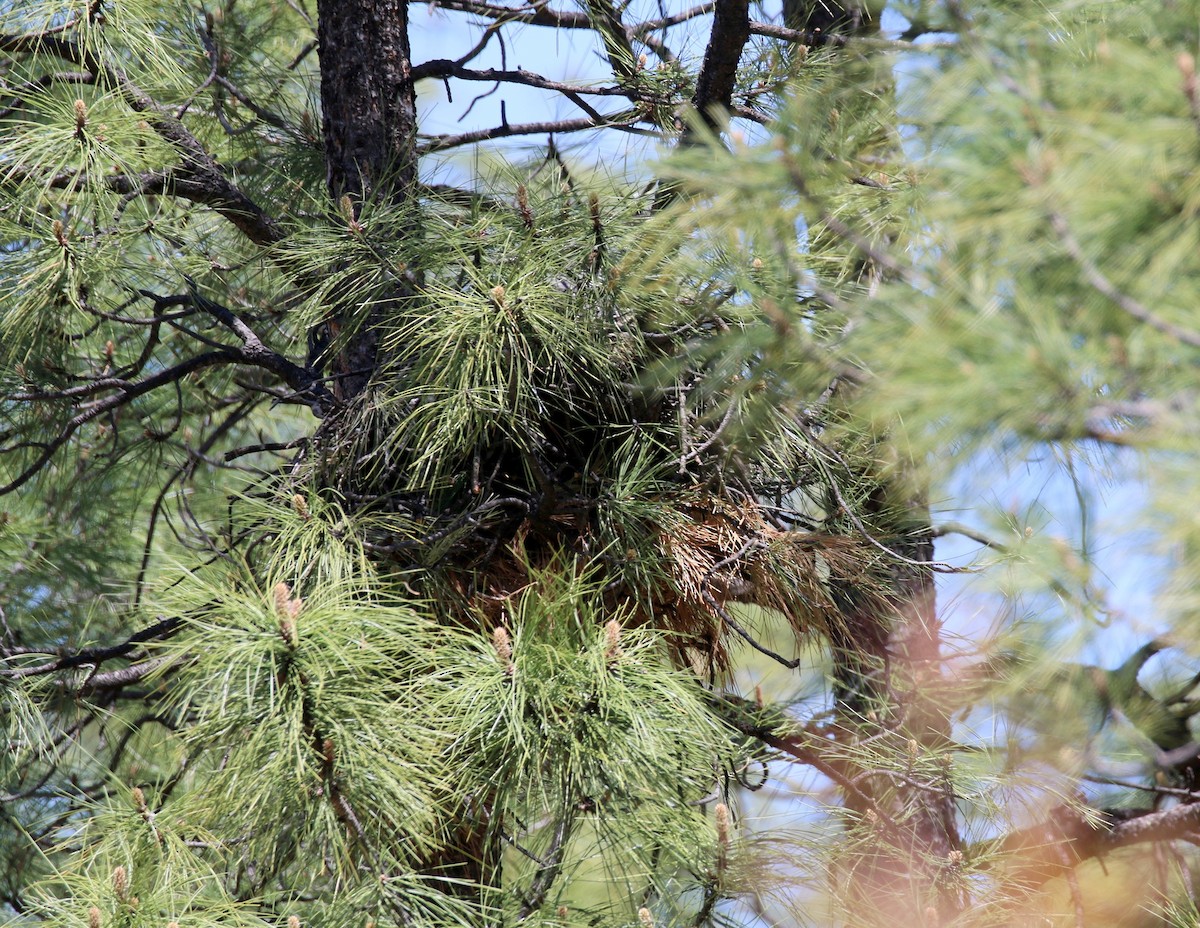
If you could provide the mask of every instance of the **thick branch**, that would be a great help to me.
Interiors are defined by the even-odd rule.
[[[635,58],[632,45],[632,34],[622,21],[621,12],[610,0],[584,0],[594,28],[602,39],[609,65],[614,75],[624,81],[632,81],[636,72]]]
[[[177,659],[172,656],[164,656],[132,664],[126,667],[89,676],[79,689],[80,694],[91,694],[105,690],[116,690],[141,680]]]
[[[1133,810],[1085,810],[1069,807],[1060,807],[1043,823],[1011,834],[1000,842],[999,851],[1011,857],[1014,878],[1030,888],[1036,888],[1056,877],[1062,876],[1084,861],[1101,857],[1110,852],[1140,844],[1195,838],[1200,833],[1200,804],[1177,805],[1165,811]]]
[[[246,362],[276,374],[319,414],[332,400],[332,396],[316,374],[310,369],[298,365],[264,345],[256,333],[240,318],[229,309],[203,297],[193,290],[192,300],[196,306],[212,316],[236,335],[243,344],[242,354]]]

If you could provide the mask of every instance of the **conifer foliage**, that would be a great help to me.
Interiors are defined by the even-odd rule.
[[[1092,860],[1111,855],[1164,917],[1195,925],[1185,845],[1199,834],[1188,644],[1195,526],[1176,512],[1193,494],[1195,304],[1197,103],[1195,5],[1072,4],[1052,17],[1035,4],[898,3],[892,33],[870,5],[719,0],[689,8],[434,0],[429,10],[475,30],[459,59],[425,57],[400,0],[93,0],[0,4],[0,611],[1,899],[17,924],[98,928],[237,926],[676,925],[783,923],[1016,924],[1062,910],[1084,925],[1104,895]],[[981,507],[950,523],[932,509],[986,459],[996,471],[1049,454],[1080,489],[1102,472],[1150,474],[1179,570],[1160,583],[1157,616],[1131,628],[1117,658],[1094,661],[1071,649],[1111,619],[1087,535],[1044,541],[1029,517]],[[460,99],[482,82],[568,101],[581,115],[491,126],[427,134],[417,97],[435,82]],[[590,83],[508,66],[510,50],[555,33],[587,35],[608,76]],[[948,643],[936,586],[968,574],[997,579],[988,629]],[[652,136],[663,155],[624,179],[599,169],[564,139]],[[440,182],[453,154],[509,139],[534,140],[456,186]],[[973,562],[936,560],[934,540],[961,533],[985,546]],[[1138,682],[1144,666],[1168,651],[1178,679]],[[1154,845],[1155,867],[1120,854]]]

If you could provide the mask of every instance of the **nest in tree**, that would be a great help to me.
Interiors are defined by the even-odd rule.
[[[451,570],[452,584],[462,612],[494,628],[508,624],[511,604],[548,571],[568,569],[598,577],[597,594],[611,613],[620,613],[625,624],[650,625],[665,632],[679,662],[704,673],[728,667],[730,647],[742,638],[758,647],[751,607],[777,612],[785,618],[797,639],[826,635],[844,619],[832,591],[839,585],[853,585],[858,591],[878,588],[878,551],[856,538],[819,532],[782,529],[772,522],[765,507],[751,500],[732,501],[697,488],[688,488],[668,507],[672,515],[667,525],[644,526],[649,546],[619,550],[598,548],[596,535],[582,520],[562,514],[542,524],[523,518],[505,544],[493,550],[487,564],[468,570]]]
[[[682,510],[687,520],[659,537],[669,570],[673,598],[663,598],[654,620],[686,634],[691,640],[710,643],[706,658],[723,667],[731,634],[748,633],[730,610],[737,605],[751,605],[783,614],[798,638],[827,632],[842,620],[830,584],[849,582],[868,589],[876,553],[856,539],[826,533],[778,529],[768,518],[763,508],[751,500],[732,503],[712,495],[700,496]]]
[[[379,358],[371,390],[326,418],[311,445],[308,472],[315,485],[336,494],[356,522],[370,555],[420,581],[449,614],[500,624],[505,606],[549,570],[588,578],[604,608],[673,633],[681,661],[724,667],[734,636],[763,649],[741,622],[754,622],[742,604],[781,613],[798,636],[836,632],[843,619],[834,597],[845,587],[869,604],[880,578],[879,551],[862,538],[836,534],[837,522],[807,513],[828,511],[829,456],[814,437],[813,412],[796,394],[806,389],[825,397],[830,373],[817,356],[806,369],[764,363],[768,357],[791,356],[776,304],[750,286],[734,272],[726,287],[709,278],[711,255],[703,254],[698,275],[687,269],[691,240],[670,226],[648,232],[635,201],[608,215],[594,197],[582,205],[551,184],[541,205],[456,220],[442,228],[445,265],[427,269],[421,290],[379,312]],[[681,257],[678,275],[658,258],[645,263],[656,235],[661,253]],[[624,252],[629,262],[609,264]]]

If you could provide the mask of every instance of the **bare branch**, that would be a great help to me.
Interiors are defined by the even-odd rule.
[[[428,139],[420,149],[420,154],[427,154],[484,141],[523,135],[564,134],[592,129],[613,128],[637,134],[657,136],[658,131],[636,128],[635,124],[643,118],[640,109],[624,111],[606,116],[601,120],[588,118],[520,124],[504,124],[495,127],[460,134],[435,136]]]
[[[0,496],[18,489],[32,479],[70,439],[80,427],[130,402],[134,399],[162,386],[178,381],[194,372],[208,367],[238,363],[247,360],[233,349],[209,352],[199,355],[138,382],[122,382],[113,386],[118,392],[104,399],[94,401],[80,408],[79,412],[65,423],[57,436],[50,441],[41,445],[42,451],[33,462],[7,484],[0,486]],[[32,394],[33,399],[43,398]],[[51,394],[44,398],[54,398]]]
[[[930,531],[931,537],[938,538],[953,534],[957,534],[975,541],[984,546],[999,551],[1007,551],[1007,547],[984,534],[962,523],[950,521],[932,527]]]
[[[554,10],[544,3],[532,4],[526,8],[510,7],[488,3],[483,0],[433,0],[432,5],[443,9],[460,12],[465,12],[506,23],[510,22],[558,28],[587,29],[593,28],[591,20],[586,14]]]
[[[629,27],[634,36],[640,39],[647,33],[668,28],[701,16],[713,13],[717,3],[709,1],[672,15],[665,16],[659,19],[646,21]]]
[[[88,677],[79,689],[79,693],[93,693],[104,690],[114,690],[138,682],[147,676],[176,661],[176,657],[166,655],[136,663],[120,669],[94,674]]]
[[[841,788],[845,794],[876,813],[881,823],[894,833],[900,833],[901,827],[865,793],[836,765],[823,756],[829,745],[810,745],[810,735],[802,730],[789,732],[780,730],[779,726],[763,721],[770,710],[735,696],[715,693],[708,696],[708,702],[727,724],[743,734],[753,737],[765,745],[815,769]]]
[[[549,849],[532,883],[529,894],[523,903],[517,916],[517,921],[522,922],[542,906],[551,887],[561,871],[567,843],[570,836],[575,815],[575,807],[568,796],[563,813],[556,824],[555,830]]]
[[[148,642],[168,639],[181,625],[184,619],[176,617],[162,617],[154,624],[138,631],[116,645],[104,647],[88,647],[70,651],[61,652],[57,659],[33,666],[4,669],[0,668],[0,677],[17,678],[49,674],[84,666],[99,666],[105,661],[130,654]],[[0,658],[8,658],[12,656],[6,649],[0,649]]]
[[[999,842],[999,850],[1008,857],[1013,870],[1013,877],[1026,886],[1036,888],[1059,876],[1064,876],[1084,861],[1101,857],[1113,851],[1145,843],[1191,839],[1200,829],[1200,804],[1177,805],[1165,811],[1141,810],[1098,810],[1064,806],[1057,809],[1042,823],[1010,834]]]
[[[196,306],[212,316],[237,335],[243,344],[242,355],[246,362],[276,374],[319,414],[334,399],[317,374],[308,368],[299,366],[279,353],[267,348],[249,326],[229,309],[202,296],[196,291],[193,283],[189,281],[192,288],[192,300]]]
[[[480,70],[468,69],[449,59],[435,59],[413,67],[413,80],[453,78],[469,81],[510,83],[572,95],[616,96],[656,103],[670,103],[667,99],[625,87],[580,85],[550,80],[537,73],[519,68],[515,70],[484,69]]]
[[[4,109],[0,109],[0,118],[7,118],[25,106],[24,95],[34,91],[47,88],[57,83],[72,83],[86,85],[95,83],[95,75],[87,71],[76,71],[74,72],[51,72],[30,80],[17,87],[6,89],[10,97],[10,101]]]

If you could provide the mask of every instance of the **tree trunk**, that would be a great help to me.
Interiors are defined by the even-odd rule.
[[[897,497],[904,475],[880,481],[863,515],[874,518],[873,533],[898,557],[887,573],[888,606],[852,595],[844,596],[845,638],[835,644],[835,670],[844,694],[838,697],[838,712],[848,739],[866,744],[853,778],[859,791],[845,796],[846,807],[854,812],[864,840],[857,857],[849,863],[851,908],[862,924],[938,925],[959,915],[964,904],[958,872],[962,858],[949,765],[950,721],[947,708],[939,702],[941,673],[940,632],[932,570],[933,546],[927,504],[919,493]],[[904,776],[896,777],[895,770],[908,766]],[[853,688],[845,682],[856,677]]]
[[[851,911],[857,924],[938,925],[959,915],[964,903],[957,871],[962,858],[947,751],[950,740],[949,709],[939,701],[942,656],[933,571],[933,540],[925,492],[912,486],[912,467],[895,467],[882,474],[871,473],[871,462],[862,462],[867,472],[857,476],[873,485],[860,513],[876,539],[890,549],[889,566],[880,584],[884,597],[849,588],[836,589],[845,623],[831,635],[836,705],[844,736],[852,744],[863,745],[857,769],[850,772],[858,790],[844,794],[845,807],[856,814],[861,839],[848,866]],[[819,35],[869,36],[878,33],[878,8],[865,2],[830,3],[825,0],[784,0],[785,25]],[[868,57],[849,46],[841,62],[848,84],[882,97],[895,93],[891,67],[876,55]],[[864,256],[860,276],[869,293],[886,272]],[[895,769],[908,765],[910,775],[896,778]],[[899,145],[895,133],[883,145]]]
[[[376,203],[402,208],[415,205],[417,176],[415,91],[412,72],[406,0],[318,0],[318,33],[321,80],[322,126],[325,149],[327,186],[334,203],[346,222],[357,221],[365,204]],[[385,307],[380,303],[362,319],[357,306],[331,307],[324,341],[333,343],[337,354],[331,360],[335,397],[350,401],[364,390],[379,365],[379,321]]]
[[[322,125],[326,154],[328,187],[334,200],[349,194],[357,211],[363,201],[376,197],[401,205],[413,197],[417,174],[415,149],[416,111],[408,31],[407,4],[401,0],[320,0],[318,7],[318,30],[321,79]]]

